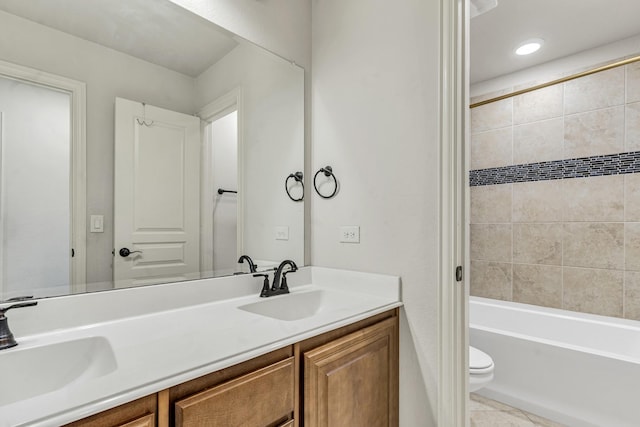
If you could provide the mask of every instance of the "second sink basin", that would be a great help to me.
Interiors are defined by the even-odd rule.
[[[32,347],[18,347],[0,352],[0,365],[2,369],[0,392],[0,407],[7,404],[27,399],[59,389],[72,383],[87,379],[103,376],[115,370],[117,365],[114,353],[107,339],[103,337],[88,337],[79,339]]]
[[[313,316],[321,311],[325,306],[328,301],[327,293],[322,290],[314,290],[307,292],[293,293],[274,297],[270,297],[260,301],[238,307],[239,309],[256,314],[281,320],[289,321],[298,320]]]

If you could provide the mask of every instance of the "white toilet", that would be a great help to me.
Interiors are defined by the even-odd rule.
[[[469,391],[473,392],[483,387],[493,379],[494,363],[491,357],[475,347],[469,346]]]

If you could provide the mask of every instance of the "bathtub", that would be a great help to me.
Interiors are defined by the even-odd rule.
[[[474,297],[470,297],[470,344],[489,354],[495,362],[494,381],[477,393],[570,426],[627,427],[640,427],[640,322]]]

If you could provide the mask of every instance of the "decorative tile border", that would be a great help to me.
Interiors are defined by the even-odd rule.
[[[470,186],[480,186],[562,179],[636,173],[640,173],[640,151],[615,154],[569,159],[517,165],[475,170],[470,171]]]

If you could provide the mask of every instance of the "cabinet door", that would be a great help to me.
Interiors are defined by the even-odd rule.
[[[398,426],[398,345],[397,318],[394,317],[304,353],[304,427],[355,427]]]
[[[176,426],[192,427],[196,426],[207,427],[225,427],[232,426],[255,427],[264,427],[270,425],[277,425],[292,417],[294,405],[294,357],[285,360],[250,373],[177,402],[175,408]]]

